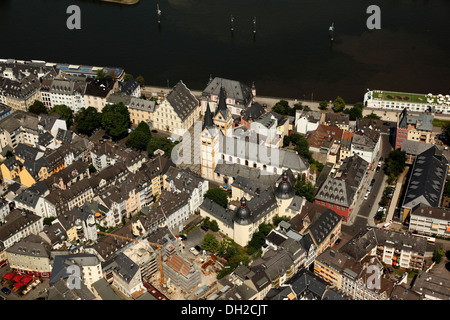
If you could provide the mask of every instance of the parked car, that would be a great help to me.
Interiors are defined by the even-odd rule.
[[[0,290],[7,295],[9,295],[11,292],[11,290],[6,287],[4,287]]]
[[[199,250],[198,252],[195,247],[191,247],[189,250],[193,255],[197,256],[199,254]]]
[[[341,240],[339,237],[335,242],[336,246],[337,245],[341,242]]]
[[[152,133],[156,133],[159,132],[155,129],[151,130]]]
[[[181,234],[180,237],[183,241],[187,240],[187,237],[186,236]]]
[[[205,226],[203,224],[201,227],[202,230],[207,231],[210,229]]]

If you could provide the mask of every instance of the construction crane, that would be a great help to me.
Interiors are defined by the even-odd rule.
[[[166,285],[164,278],[162,262],[161,246],[160,244],[151,242],[147,240],[147,242],[151,245],[156,246],[158,250],[159,261],[160,277],[160,282],[163,287],[167,286]],[[146,240],[141,239],[135,239],[127,237],[109,233],[98,231],[97,230],[98,234],[109,236],[110,236],[126,240],[135,241],[135,242],[144,241]]]

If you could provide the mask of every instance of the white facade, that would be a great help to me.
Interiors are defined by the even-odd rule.
[[[183,222],[185,222],[189,217],[190,210],[189,209],[189,203],[186,203],[186,204],[169,215],[166,214],[168,213],[164,213],[166,217],[167,227],[171,230],[173,230],[177,232],[181,232],[183,229]]]

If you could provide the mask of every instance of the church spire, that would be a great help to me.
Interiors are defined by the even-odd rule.
[[[228,109],[226,101],[226,92],[224,87],[222,86],[221,86],[219,94],[217,110],[216,111],[216,116],[221,110],[225,111],[224,115]]]
[[[205,112],[204,121],[203,125],[202,130],[206,127],[206,128],[213,127],[214,127],[213,119],[209,104],[208,102],[207,107],[207,108]]]

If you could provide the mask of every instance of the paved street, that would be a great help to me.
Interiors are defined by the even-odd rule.
[[[373,169],[370,170],[368,176],[365,180],[365,184],[356,202],[355,207],[348,221],[342,224],[342,231],[353,236],[360,231],[365,229],[369,226],[375,226],[373,219],[379,207],[378,203],[381,200],[382,194],[386,186],[387,177],[384,172],[386,166],[383,162],[380,172],[376,172],[376,167],[378,163],[378,158],[381,156],[385,160],[392,149],[392,147],[389,141],[389,137],[387,126],[381,136],[381,140],[380,151]],[[376,179],[371,192],[367,200],[363,200],[367,189],[372,179]]]

